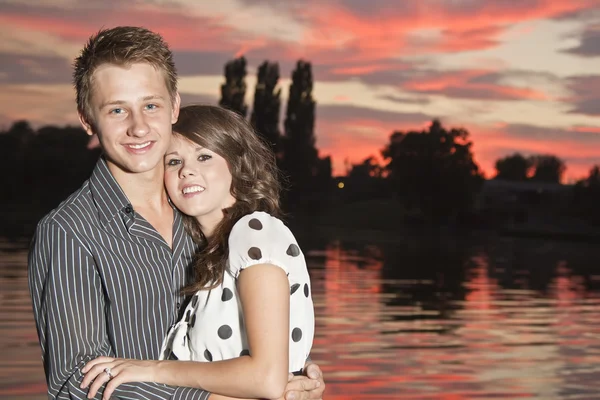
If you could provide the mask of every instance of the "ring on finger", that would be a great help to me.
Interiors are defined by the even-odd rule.
[[[108,367],[104,369],[104,372],[108,375],[109,379],[109,380],[113,378],[113,376],[111,372],[111,368]]]

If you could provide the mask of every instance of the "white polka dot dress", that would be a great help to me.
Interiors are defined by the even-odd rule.
[[[229,250],[228,267],[221,285],[211,290],[201,290],[194,295],[186,308],[183,318],[170,329],[161,351],[161,359],[175,358],[181,360],[202,361],[206,362],[229,359],[249,354],[249,350],[241,305],[237,289],[237,279],[241,270],[259,264],[271,264],[281,267],[288,276],[290,287],[290,319],[289,372],[296,372],[302,369],[311,350],[314,334],[314,310],[311,294],[310,280],[304,256],[290,230],[278,219],[264,212],[255,212],[241,218],[234,226],[229,238]]]

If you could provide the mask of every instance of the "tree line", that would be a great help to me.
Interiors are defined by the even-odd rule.
[[[332,178],[331,157],[320,157],[316,144],[314,125],[316,104],[312,94],[314,82],[310,63],[299,59],[292,73],[283,124],[280,124],[281,95],[278,64],[266,61],[259,66],[251,113],[248,117],[249,106],[245,103],[247,63],[243,56],[226,62],[219,105],[235,111],[247,118],[276,154],[286,189],[284,203],[287,210],[316,212],[337,207],[344,204],[375,199],[390,199],[426,220],[439,221],[471,213],[485,179],[473,155],[473,144],[468,131],[460,127],[446,128],[436,119],[425,129],[393,132],[381,152],[383,163],[379,163],[371,156],[359,163],[349,166],[345,178]],[[31,232],[36,221],[81,185],[91,172],[100,153],[99,148],[89,148],[89,137],[78,127],[43,126],[36,130],[26,121],[18,121],[0,133],[1,168],[0,183],[4,189],[0,194],[0,223],[5,231]],[[560,183],[566,168],[564,161],[553,155],[535,155],[526,157],[518,153],[496,160],[496,179],[506,181]],[[600,223],[598,208],[600,197],[600,166],[595,166],[587,177],[574,185],[571,204],[581,216]]]

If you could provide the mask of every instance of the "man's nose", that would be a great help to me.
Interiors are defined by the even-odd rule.
[[[136,137],[144,137],[150,132],[150,128],[143,113],[141,112],[135,112],[131,114],[131,124],[129,130],[129,135]]]

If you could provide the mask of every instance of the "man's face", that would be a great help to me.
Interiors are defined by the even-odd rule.
[[[140,63],[127,66],[118,66],[111,64],[101,65],[93,74],[92,94],[90,102],[95,131],[80,117],[83,125],[89,135],[96,133],[105,155],[109,168],[113,174],[130,173],[141,173],[153,171],[158,167],[162,173],[163,157],[170,143],[171,135],[171,125],[176,122],[179,111],[179,95],[172,103],[163,75],[149,64]]]

